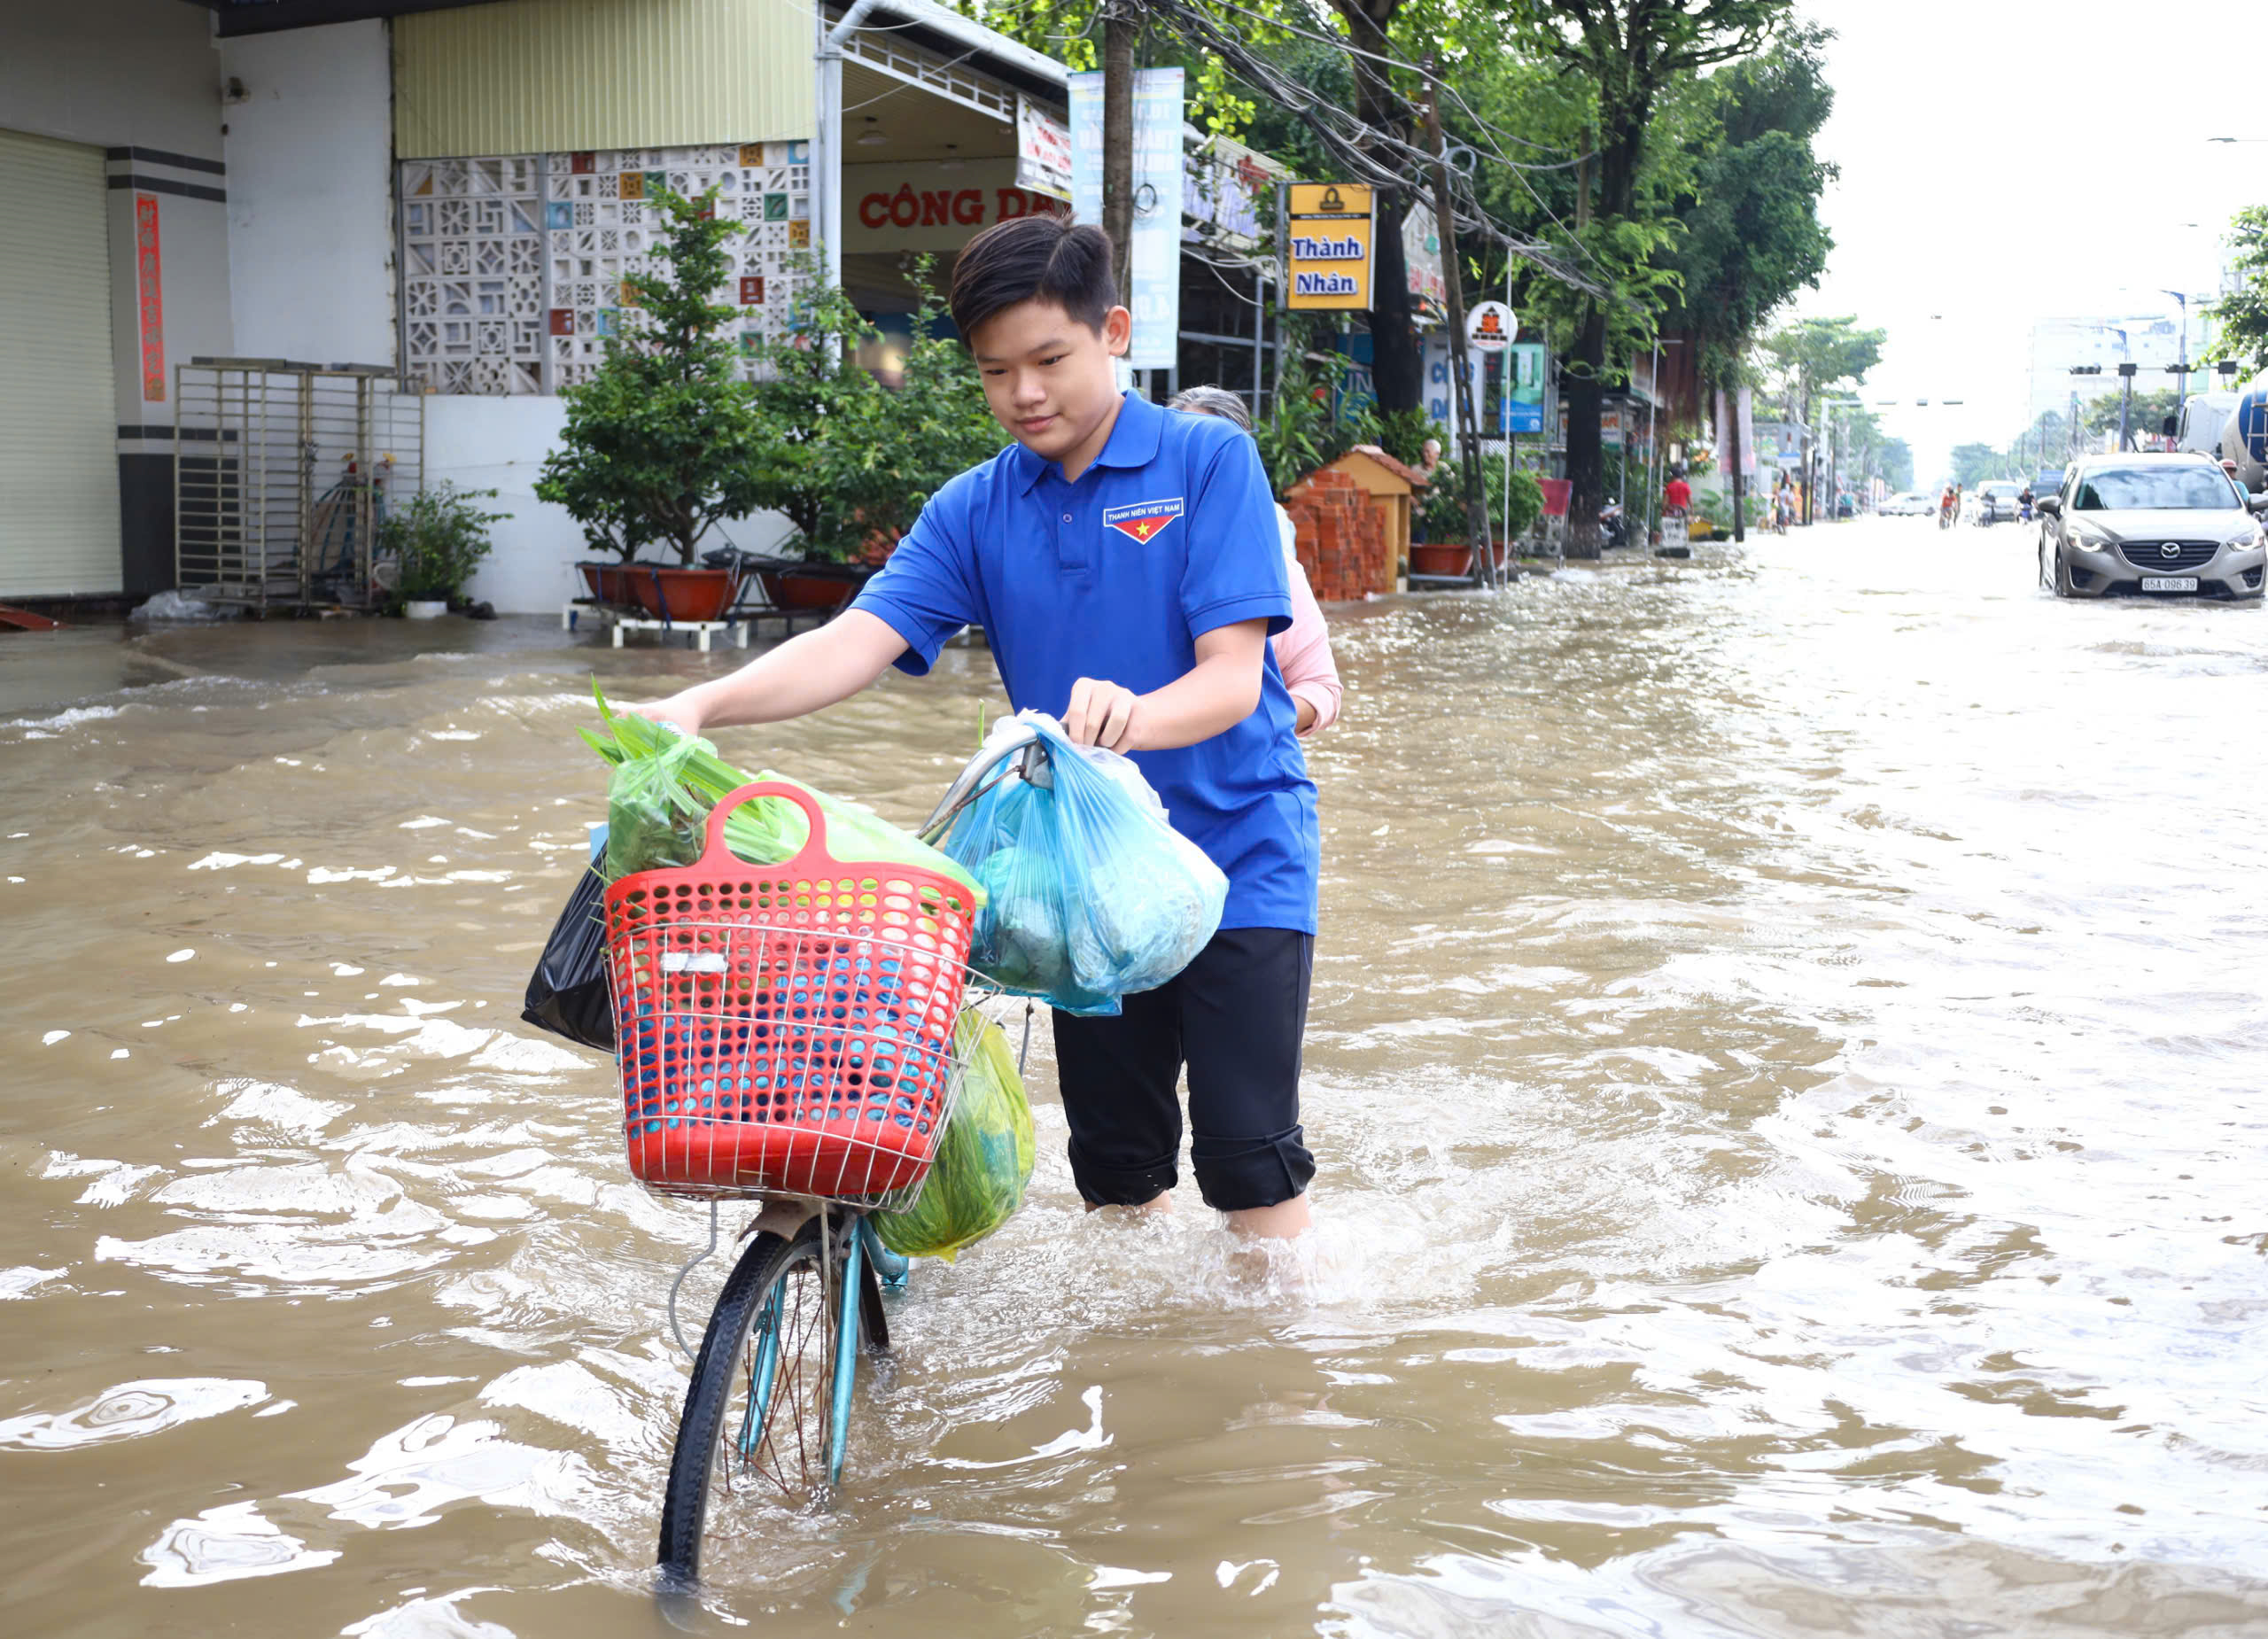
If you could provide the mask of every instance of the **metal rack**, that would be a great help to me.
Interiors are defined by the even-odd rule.
[[[243,605],[254,610],[374,607],[385,595],[372,577],[376,540],[390,504],[423,488],[423,400],[387,367],[344,364],[322,366],[282,360],[199,357],[175,369],[175,496],[176,584],[212,602]]]

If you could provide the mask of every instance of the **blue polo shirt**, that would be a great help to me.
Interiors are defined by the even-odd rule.
[[[909,644],[897,665],[915,676],[928,672],[944,642],[968,623],[983,627],[1012,705],[1061,716],[1079,678],[1106,679],[1143,694],[1173,682],[1194,667],[1196,638],[1223,625],[1265,618],[1270,634],[1289,627],[1292,604],[1270,490],[1252,440],[1226,420],[1169,412],[1129,393],[1101,454],[1076,482],[1019,444],[953,479],[930,499],[914,526],[853,604],[889,624]],[[1231,883],[1222,926],[1316,931],[1319,845],[1315,790],[1295,737],[1295,709],[1268,645],[1259,707],[1234,727],[1192,747],[1132,754],[1177,828],[1214,858]]]

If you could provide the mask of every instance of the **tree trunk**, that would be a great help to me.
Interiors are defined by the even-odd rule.
[[[1801,522],[1806,528],[1814,524],[1817,474],[1816,440],[1811,425],[1812,406],[1811,386],[1807,379],[1803,385],[1801,405],[1804,456],[1804,478],[1802,515]]]
[[[1598,516],[1603,501],[1603,451],[1600,420],[1606,380],[1609,328],[1605,308],[1595,300],[1588,303],[1573,352],[1567,395],[1566,463],[1570,481],[1569,557],[1597,558],[1602,551]],[[1651,105],[1649,97],[1602,83],[1598,136],[1596,214],[1610,222],[1628,218]],[[1579,200],[1579,224],[1588,226],[1590,214]]]
[[[1601,417],[1604,387],[1603,376],[1607,326],[1604,312],[1593,302],[1586,306],[1584,321],[1563,377],[1567,411],[1565,431],[1566,474],[1571,485],[1567,532],[1567,557],[1595,560],[1603,554],[1599,517],[1604,500]]]
[[[1423,353],[1412,316],[1406,260],[1401,239],[1401,221],[1412,204],[1411,197],[1401,189],[1379,189],[1375,192],[1374,280],[1371,315],[1373,388],[1381,411],[1415,410],[1423,405]],[[1358,119],[1372,128],[1409,136],[1411,113],[1371,60],[1353,58]],[[1348,24],[1350,46],[1384,58],[1395,54],[1386,31],[1402,0],[1341,0],[1337,9]],[[1444,245],[1445,259],[1454,259],[1454,246]]]
[[[1121,305],[1130,305],[1130,248],[1133,202],[1133,90],[1136,26],[1125,8],[1114,4],[1105,16],[1103,57],[1104,87],[1102,225],[1113,243],[1113,270]]]
[[[1459,345],[1464,340],[1466,318],[1462,291],[1462,268],[1454,258],[1445,258],[1445,288],[1454,424],[1458,433],[1459,470],[1464,491],[1474,583],[1484,587],[1495,585],[1495,555],[1485,493],[1485,479],[1474,395],[1477,385],[1471,377],[1469,350]],[[1454,207],[1439,111],[1439,80],[1434,59],[1429,55],[1425,63],[1428,82],[1425,123],[1428,145],[1434,157],[1432,177],[1437,230],[1446,245],[1454,243]]]
[[[1728,429],[1728,442],[1730,452],[1729,472],[1731,480],[1733,540],[1737,544],[1744,542],[1744,458],[1736,385],[1725,389]]]

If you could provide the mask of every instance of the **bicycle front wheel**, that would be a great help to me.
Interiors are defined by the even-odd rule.
[[[735,1517],[765,1502],[799,1510],[823,1497],[829,1484],[829,1414],[835,1380],[835,1315],[826,1284],[820,1224],[814,1217],[788,1239],[766,1232],[754,1236],[734,1266],[712,1313],[687,1389],[663,1510],[658,1559],[665,1573],[688,1582],[697,1578],[704,1538],[713,1542],[735,1529]]]

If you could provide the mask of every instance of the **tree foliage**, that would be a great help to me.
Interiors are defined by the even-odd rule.
[[[1604,388],[1619,374],[1617,361],[1674,292],[1676,276],[1658,260],[1667,231],[1658,218],[1639,207],[1651,143],[1657,139],[1655,114],[1684,82],[1713,65],[1751,55],[1765,44],[1789,12],[1788,0],[1505,0],[1503,16],[1511,40],[1580,82],[1591,101],[1592,158],[1579,176],[1575,237],[1583,267],[1605,276],[1614,291],[1612,299],[1585,299],[1573,320],[1565,369],[1570,418],[1566,428],[1567,474],[1572,482],[1571,550],[1582,556],[1596,555],[1603,473],[1600,415]]]
[[[561,445],[545,461],[534,490],[540,499],[563,506],[583,527],[590,547],[630,561],[649,545],[663,544],[685,565],[713,524],[755,509],[754,469],[762,449],[748,385],[738,377],[736,352],[723,332],[740,312],[711,299],[732,268],[725,243],[745,230],[737,220],[715,214],[716,189],[691,200],[664,188],[649,197],[665,219],[654,269],[624,280],[623,330],[610,340],[605,359],[592,380],[562,391],[568,415]]]
[[[1685,233],[1670,257],[1679,278],[1678,301],[1664,323],[1695,338],[1699,378],[1712,387],[1728,388],[1743,378],[1745,355],[1767,317],[1801,288],[1816,284],[1833,244],[1816,213],[1821,196],[1837,168],[1817,159],[1812,143],[1832,107],[1833,93],[1825,82],[1821,58],[1829,31],[1797,24],[1759,56],[1728,65],[1707,78],[1715,97],[1716,127],[1697,147],[1687,196],[1677,213]]]
[[[1793,399],[1798,414],[1805,414],[1812,399],[1824,390],[1860,383],[1879,360],[1886,331],[1860,329],[1854,315],[1834,317],[1812,317],[1792,322],[1764,339],[1762,350]]]
[[[2214,310],[2218,322],[2218,358],[2237,361],[2248,375],[2256,370],[2268,370],[2268,204],[2240,209],[2232,221],[2228,242],[2234,252],[2229,267],[2237,282],[2235,290],[2222,298]]]
[[[912,270],[919,304],[896,385],[889,385],[849,357],[861,344],[878,349],[889,344],[839,288],[818,288],[803,304],[801,326],[793,337],[766,345],[757,356],[769,369],[750,392],[757,429],[757,454],[751,475],[755,504],[780,510],[795,524],[801,550],[812,558],[839,561],[879,554],[911,527],[928,497],[955,475],[997,454],[1005,439],[959,342],[944,338],[942,308],[925,257]]]

